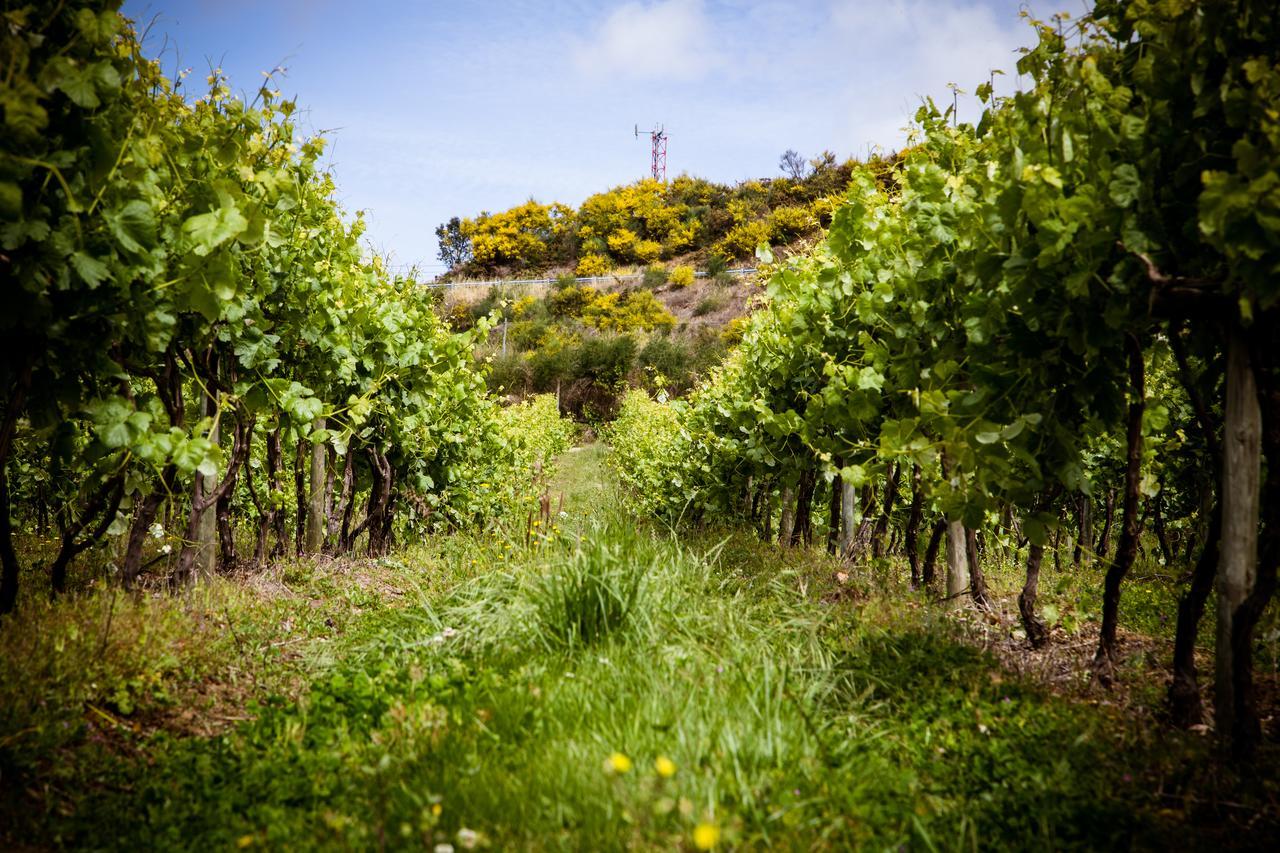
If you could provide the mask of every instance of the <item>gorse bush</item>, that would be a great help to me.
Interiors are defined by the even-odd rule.
[[[635,290],[628,293],[614,292],[596,296],[584,307],[581,317],[584,322],[602,330],[619,331],[669,329],[675,325],[675,318],[649,290]]]
[[[694,268],[688,265],[678,265],[671,270],[669,280],[672,287],[677,288],[683,288],[693,284],[696,278]]]
[[[608,258],[602,254],[592,253],[583,256],[577,263],[575,270],[578,276],[589,277],[596,277],[606,275],[611,267]]]

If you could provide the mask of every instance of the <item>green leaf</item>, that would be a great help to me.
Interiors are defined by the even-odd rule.
[[[105,263],[81,251],[77,251],[71,255],[70,261],[73,267],[82,279],[88,284],[91,289],[95,288],[109,277],[109,269]]]
[[[222,244],[238,235],[248,227],[248,221],[235,206],[225,206],[209,212],[190,217],[183,223],[182,230],[192,241],[194,254],[204,256]]]
[[[976,434],[975,439],[978,443],[987,445],[997,443],[1000,439],[1000,433],[993,431],[984,431]]]
[[[868,366],[861,369],[857,375],[857,388],[861,390],[879,390],[884,386],[885,377],[873,368]]]
[[[860,465],[845,466],[839,472],[843,482],[847,483],[855,488],[859,488],[865,484],[868,478],[867,473],[864,467]]]
[[[60,90],[77,105],[85,109],[94,109],[101,105],[90,69],[79,70],[68,68],[59,78],[56,83],[56,88]]]
[[[1136,169],[1132,164],[1125,163],[1117,166],[1113,173],[1113,176],[1108,188],[1112,201],[1122,208],[1126,208],[1132,205],[1139,197],[1141,190],[1141,182]]]
[[[154,247],[156,243],[156,222],[153,210],[147,202],[140,200],[132,200],[117,210],[104,211],[104,218],[117,241],[125,251],[137,254],[142,253]]]

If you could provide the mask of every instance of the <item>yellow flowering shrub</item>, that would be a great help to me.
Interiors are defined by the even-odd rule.
[[[676,319],[651,292],[646,290],[638,290],[626,294],[615,292],[601,295],[585,307],[581,315],[584,322],[602,330],[614,331],[647,330],[674,327]]]
[[[574,216],[573,208],[557,203],[546,205],[531,200],[523,204],[498,213],[483,213],[476,218],[463,220],[461,226],[462,234],[471,240],[475,263],[486,268],[508,265],[523,267],[536,267],[546,260],[551,244],[567,234]]]
[[[773,229],[770,221],[760,220],[741,223],[735,226],[714,246],[717,251],[729,258],[742,258],[752,255],[759,244],[769,242],[773,237]]]
[[[769,216],[769,222],[771,226],[773,237],[780,239],[788,239],[798,236],[811,230],[817,225],[814,215],[804,207],[794,206],[776,207]]]
[[[552,316],[561,318],[580,317],[585,309],[595,301],[598,295],[598,290],[588,285],[580,285],[572,284],[562,288],[557,288],[548,294],[546,298],[548,310]]]
[[[538,300],[535,296],[527,295],[518,300],[512,307],[512,313],[513,317],[519,319],[524,317],[537,304]]]
[[[576,269],[577,275],[585,277],[601,276],[607,274],[610,268],[609,260],[603,255],[592,253],[588,253],[581,258],[578,263]]]
[[[650,240],[638,240],[633,249],[634,259],[639,262],[646,263],[652,262],[658,258],[662,251],[662,245],[656,241]]]
[[[692,266],[686,265],[678,265],[671,270],[668,281],[673,288],[681,288],[686,287],[694,283],[695,279],[695,272]]]

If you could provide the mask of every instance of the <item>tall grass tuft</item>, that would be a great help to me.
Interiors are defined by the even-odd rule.
[[[583,540],[533,586],[530,595],[537,616],[540,638],[545,647],[573,649],[593,645],[627,626],[641,599],[643,582],[651,566],[652,549],[641,547],[635,529],[631,526],[610,524]]]

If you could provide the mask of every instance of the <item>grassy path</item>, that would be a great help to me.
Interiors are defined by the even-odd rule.
[[[550,486],[557,509],[551,529],[448,539],[361,567],[297,566],[279,577],[291,603],[262,617],[237,598],[221,605],[240,637],[226,655],[250,658],[239,723],[209,736],[179,736],[171,726],[90,727],[41,769],[57,782],[40,803],[48,812],[22,817],[33,841],[91,848],[328,849],[694,849],[698,847],[933,849],[1118,848],[1196,842],[1153,789],[1174,786],[1204,756],[1194,736],[1155,745],[1142,725],[1112,709],[1065,701],[1002,671],[991,658],[961,640],[959,626],[912,596],[876,597],[873,578],[841,582],[823,556],[780,553],[740,533],[676,541],[632,517],[595,445],[566,453]],[[272,626],[283,612],[291,627],[317,608],[325,616],[306,622],[293,655],[280,655]],[[21,809],[34,788],[7,792],[7,810]],[[202,678],[225,684],[227,670],[211,664]],[[121,721],[127,710],[108,706],[107,717]]]

